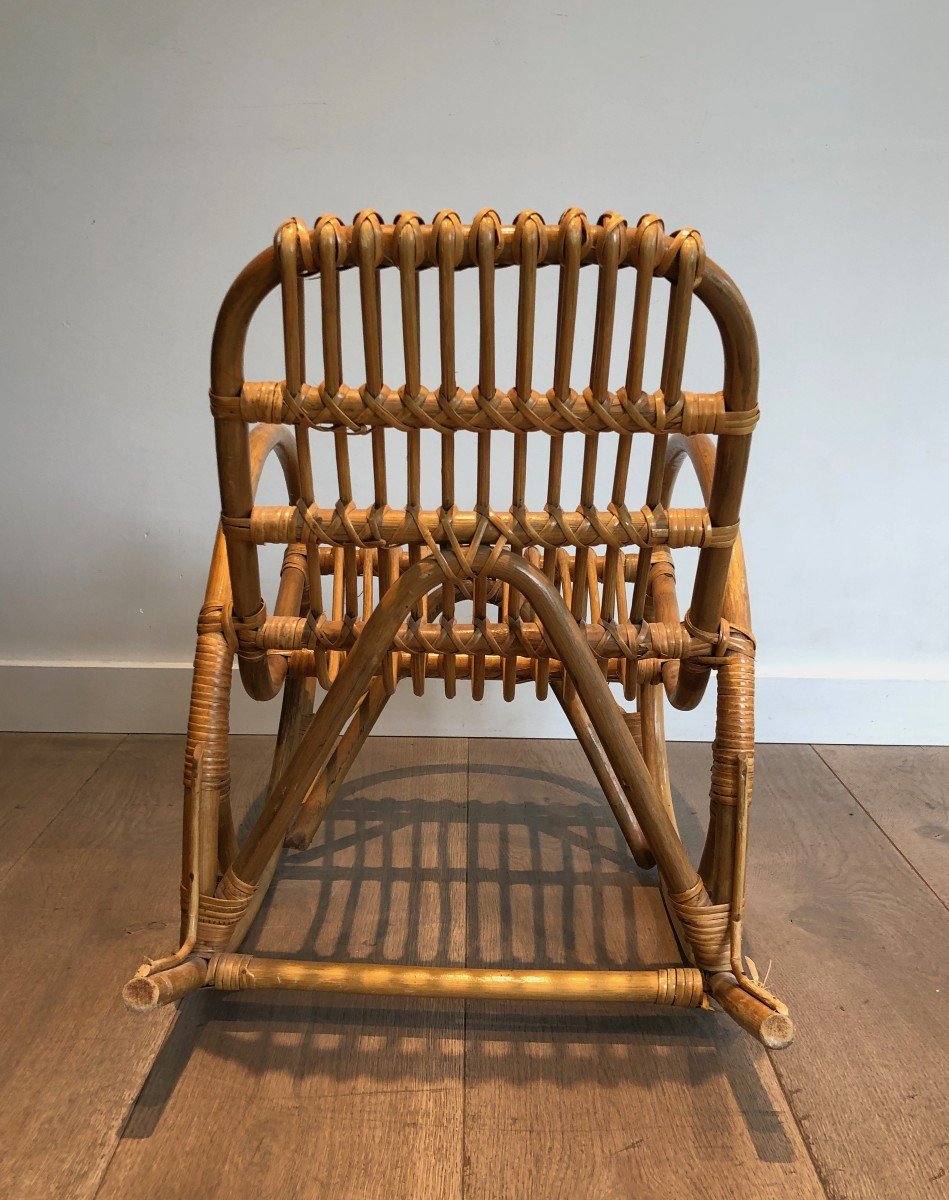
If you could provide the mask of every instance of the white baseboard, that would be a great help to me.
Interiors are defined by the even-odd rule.
[[[0,663],[0,729],[18,731],[182,733],[187,714],[191,669],[189,664],[81,663]],[[757,737],[760,742],[804,742],[850,744],[949,744],[949,679],[795,677],[759,674],[757,706]],[[446,705],[437,680],[428,680],[424,698],[415,698],[404,680],[376,728],[379,734],[527,738],[572,736],[557,702],[539,705],[529,688],[519,688],[517,699],[508,705],[501,700],[500,684],[487,683],[485,701],[475,705],[460,681],[458,698]],[[280,703],[258,704],[247,698],[235,673],[231,730],[236,733],[273,733]],[[667,731],[672,740],[709,740],[715,704],[710,691],[700,707],[691,713],[668,712]]]

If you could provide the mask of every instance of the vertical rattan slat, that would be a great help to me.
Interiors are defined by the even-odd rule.
[[[514,392],[520,405],[530,405],[533,397],[532,385],[538,263],[546,251],[547,232],[540,215],[532,210],[524,210],[517,218],[515,224],[514,256],[519,268]],[[527,452],[526,433],[518,431],[514,433],[511,513],[515,515],[525,510],[526,466]],[[508,654],[502,662],[503,699],[509,702],[514,698],[516,683],[516,655]],[[510,625],[516,621],[522,598],[508,586],[504,596],[503,618]],[[514,546],[511,553],[520,553]]]
[[[693,290],[697,275],[698,244],[689,231],[683,231],[689,235],[682,241],[686,251],[679,256],[678,274],[670,289],[669,303],[660,387],[665,406],[667,397],[672,398],[680,395]],[[653,446],[646,495],[646,506],[653,509],[659,504],[667,445],[667,434],[657,432]],[[634,591],[631,615],[634,622],[642,619],[651,553],[651,547],[645,547],[641,558]]]
[[[380,218],[378,213],[365,209],[354,221],[358,266],[366,381],[364,394],[375,399],[381,397],[384,387],[382,336],[382,302],[378,263],[381,255]],[[388,505],[385,425],[374,425],[370,432],[372,456],[373,488],[373,506],[380,514]],[[380,598],[394,582],[396,571],[392,548],[383,546],[377,549],[377,570]],[[384,666],[386,689],[390,695],[396,688],[397,676],[394,656],[386,655]],[[363,587],[367,617],[372,603],[371,599],[374,583],[374,573],[364,571]]]
[[[654,268],[657,260],[659,240],[662,230],[662,220],[649,213],[639,222],[639,252],[625,385],[626,398],[640,395],[643,386],[650,303]],[[612,506],[622,505],[626,494],[633,434],[624,432],[619,438],[611,499]],[[612,617],[616,582],[615,576],[618,548],[610,546],[606,551],[607,568],[604,575],[603,604],[607,618]],[[638,562],[637,587],[642,591],[648,578],[649,551],[644,548]],[[630,699],[634,691],[626,687],[626,697]],[[644,582],[639,586],[640,576]]]
[[[560,269],[552,388],[547,396],[560,408],[569,408],[572,402],[570,382],[577,314],[581,260],[590,238],[588,221],[583,211],[572,207],[562,214],[560,225],[559,251]],[[550,441],[547,495],[547,509],[552,514],[560,513],[563,467],[564,443],[562,433],[554,433]],[[544,550],[543,568],[551,582],[556,581],[559,563],[557,548],[547,546]],[[538,664],[536,692],[539,699],[546,697],[549,668],[546,660]],[[565,599],[571,604],[566,592],[570,585],[566,576],[562,575]]]
[[[465,251],[460,219],[455,213],[444,211],[435,218],[435,254],[437,259],[441,374],[439,397],[442,404],[450,405],[454,402],[456,389],[455,358],[455,273]],[[449,432],[441,435],[441,511],[449,521],[455,508],[455,433]],[[439,665],[443,676],[446,699],[454,698],[456,688],[456,671],[455,654],[442,654]],[[450,623],[454,620],[456,586],[447,579],[441,589],[441,614],[443,620]]]
[[[479,307],[479,372],[476,392],[479,398],[492,402],[496,394],[495,266],[501,247],[501,222],[495,210],[485,208],[479,211],[472,223],[469,239],[471,256],[478,269]],[[476,510],[484,520],[490,513],[491,429],[480,429],[477,434]],[[488,577],[480,574],[473,583],[472,621],[476,627],[483,625],[487,618]],[[479,655],[471,658],[471,695],[476,702],[483,699],[485,678],[485,656]]]
[[[407,211],[397,218],[395,226],[400,284],[405,380],[403,391],[404,403],[417,401],[421,391],[421,343],[418,268],[423,253],[420,219],[416,213]],[[412,427],[407,434],[407,512],[418,511],[420,506],[421,454],[420,430]],[[412,660],[412,681],[415,695],[420,696],[425,692],[425,658],[417,653]],[[408,548],[410,568],[415,566],[421,561],[421,549],[417,544]],[[422,603],[413,607],[412,616],[416,621],[422,618]]]

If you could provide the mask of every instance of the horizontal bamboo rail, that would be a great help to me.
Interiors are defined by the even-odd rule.
[[[542,431],[552,436],[570,432],[595,433],[599,432],[663,434],[679,432],[689,436],[701,433],[741,436],[751,434],[759,417],[758,408],[735,412],[726,408],[723,393],[681,393],[676,401],[665,398],[661,392],[641,395],[632,402],[622,388],[598,401],[588,389],[578,393],[571,389],[563,400],[550,393],[533,392],[525,401],[515,391],[487,396],[458,389],[450,399],[421,386],[416,395],[383,387],[377,396],[343,384],[334,396],[325,387],[303,384],[296,395],[290,394],[284,381],[247,381],[238,396],[210,396],[213,416],[253,423],[302,423],[316,428],[340,424],[354,434],[378,426],[400,430],[429,429],[444,433],[504,430],[512,433]]]
[[[704,996],[702,974],[693,968],[675,967],[629,971],[601,971],[502,969],[299,961],[224,953],[211,958],[207,981],[220,990],[272,989],[467,999],[472,1000],[586,1001],[702,1007]]]
[[[408,622],[392,640],[394,650],[415,654],[490,655],[553,658],[556,653],[545,637],[542,624],[532,621],[466,623],[447,619],[440,622]],[[640,625],[588,622],[580,628],[595,656],[603,659],[626,658],[632,660],[641,658],[686,659],[720,657],[740,644],[753,650],[753,643],[738,630],[730,627],[728,635],[713,642],[690,634],[685,624],[644,623]],[[328,651],[348,651],[358,640],[366,623],[362,620],[325,620],[316,625],[305,618],[269,618],[254,634],[254,645],[260,649],[288,652],[307,648]]]
[[[299,506],[256,506],[248,518],[224,518],[223,525],[229,542],[251,542],[259,545],[317,543],[352,546],[421,546],[433,541],[441,545],[471,544],[477,536],[480,545],[492,545],[502,539],[516,550],[532,546],[554,547],[627,546],[709,547],[730,548],[737,536],[737,525],[714,526],[705,508],[601,511],[589,504],[583,511],[497,512],[423,510],[413,512],[385,507],[335,509]]]

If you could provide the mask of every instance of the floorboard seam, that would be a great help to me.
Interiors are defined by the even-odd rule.
[[[99,1196],[105,1183],[111,1164],[121,1145],[125,1131],[136,1109],[156,1063],[166,1043],[169,1039],[177,1023],[180,1013],[180,1007],[165,1033],[156,1046],[150,1065],[129,1105],[115,1136],[114,1143],[104,1162],[91,1200]],[[148,1019],[148,1015],[138,1014],[137,1019]]]
[[[116,1133],[113,1146],[104,1161],[92,1196],[92,1200],[100,1195],[112,1162],[121,1144],[126,1129],[137,1107],[155,1064],[177,1023],[181,1008],[177,1005],[174,1019],[170,1021],[164,1035],[157,1044],[148,1069],[145,1073],[135,1094],[128,1106],[124,1116]],[[137,735],[125,734],[112,753],[127,739]],[[149,1017],[139,1014],[137,1019],[141,1020]],[[99,771],[95,771],[88,779],[92,780]],[[113,755],[111,753],[101,766]]]
[[[827,1200],[835,1200],[839,1193],[829,1191],[829,1183],[825,1176],[817,1159],[809,1138],[797,1114],[792,1099],[784,1085],[781,1073],[775,1064],[774,1058],[775,1051],[765,1051],[779,1089],[796,1128],[815,1175],[818,1184]]]
[[[779,1091],[783,1099],[788,1113],[796,1129],[819,1187],[827,1200],[835,1200],[835,1194],[830,1192],[823,1173],[788,1092],[774,1058],[775,1052],[765,1050],[765,1055]],[[687,962],[675,925],[670,921],[673,933],[680,950],[683,962]],[[665,896],[663,892],[662,898],[665,907]]]
[[[816,1157],[813,1147],[795,1108],[792,1098],[784,1083],[781,1072],[775,1062],[775,1055],[782,1051],[773,1052],[766,1049],[765,1054],[778,1089],[784,1100],[786,1108],[797,1131],[819,1187],[827,1200],[836,1200],[838,1193],[829,1190],[829,1184]]]
[[[816,745],[811,744],[810,748],[831,773],[886,840],[941,905],[949,911],[949,905],[931,885],[925,877],[892,838],[885,828],[881,825],[834,768],[821,754]]]
[[[20,863],[23,858],[36,844],[43,835],[75,799],[88,783],[92,781],[111,759],[118,749],[127,740],[130,735],[120,735],[117,742],[107,754],[75,788],[63,802],[60,808],[53,814],[16,858],[9,862],[4,869],[0,871],[0,880],[4,879]]]

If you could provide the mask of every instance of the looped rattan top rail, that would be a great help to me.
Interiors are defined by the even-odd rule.
[[[481,209],[470,225],[463,224],[457,214],[445,209],[425,224],[416,212],[402,213],[389,225],[374,211],[362,210],[348,226],[334,215],[322,215],[311,228],[298,218],[293,218],[278,229],[274,239],[277,247],[289,230],[293,232],[298,271],[302,276],[357,267],[399,267],[407,264],[417,271],[437,267],[445,261],[455,270],[477,267],[488,258],[499,268],[519,265],[532,253],[537,267],[562,265],[576,245],[580,265],[602,261],[610,253],[619,267],[648,268],[654,276],[675,278],[684,256],[694,264],[693,287],[701,282],[706,262],[705,243],[697,230],[686,227],[666,236],[662,219],[647,213],[633,226],[617,212],[606,212],[592,225],[582,210],[568,209],[557,224],[550,225],[533,209],[521,213],[513,225],[503,225],[494,209]],[[644,251],[644,242],[651,233],[651,245]]]

